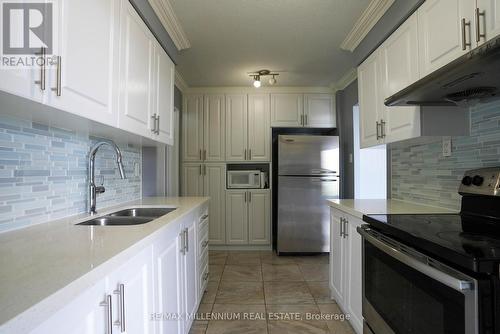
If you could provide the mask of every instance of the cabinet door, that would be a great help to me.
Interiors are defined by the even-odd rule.
[[[198,284],[197,251],[197,239],[195,217],[190,216],[183,227],[187,230],[186,249],[183,259],[183,268],[184,288],[183,286],[184,294],[184,320],[185,318],[184,327],[187,331],[191,327],[193,320],[192,316],[196,313],[198,306]]]
[[[393,142],[420,136],[420,108],[416,106],[406,107],[387,107],[382,103],[386,98],[394,94],[407,87],[419,79],[418,50],[418,36],[417,15],[414,14],[395,32],[384,43],[380,48],[381,88],[381,107],[385,112],[385,116],[381,117],[386,123],[385,127],[386,143]]]
[[[357,333],[361,333],[363,328],[362,303],[362,249],[362,240],[361,235],[355,229],[364,223],[360,220],[351,216],[347,216],[347,223],[346,230],[347,236],[345,244],[346,250],[345,290],[346,292],[345,310],[351,315],[350,323],[355,328]]]
[[[124,9],[122,20],[121,33],[120,80],[120,86],[119,127],[130,132],[147,137],[152,136],[153,97],[153,61],[154,45],[155,39],[146,25],[129,2],[121,2]]]
[[[270,245],[270,240],[271,227],[270,220],[271,216],[270,209],[270,197],[269,190],[249,190],[248,217],[248,224],[249,244],[254,245]]]
[[[155,277],[155,313],[172,316],[171,318],[160,321],[156,321],[158,334],[184,334],[183,322],[175,316],[182,314],[183,308],[182,302],[183,298],[182,292],[183,290],[182,261],[184,255],[181,254],[181,244],[180,227],[175,228],[171,228],[164,232],[154,245]]]
[[[422,77],[434,71],[471,50],[476,45],[474,36],[474,22],[473,17],[475,5],[475,1],[449,0],[426,0],[418,10],[419,49],[420,67]],[[471,24],[463,29],[462,24],[462,19]]]
[[[54,67],[50,72],[50,81],[48,85],[48,104],[62,110],[109,125],[117,126],[117,115],[119,48],[120,0],[75,0],[59,2],[58,47],[54,54],[61,56],[61,75],[60,79],[61,89],[61,96],[57,96],[56,92],[50,89],[57,87],[57,72]],[[125,51],[130,61],[125,64],[127,91],[129,99],[125,113],[134,123],[128,130],[134,131],[136,126],[142,126],[134,122],[144,122],[143,117],[138,115],[144,111],[145,103],[138,108],[138,103],[147,102],[149,91],[144,91],[135,96],[137,87],[129,87],[130,83],[135,85],[137,78],[147,89],[150,82],[148,77],[150,71],[151,51],[148,39],[145,34],[140,32],[145,26],[139,27],[138,23],[126,22],[129,29],[125,34],[124,45]],[[136,14],[132,14],[133,8],[127,8],[127,21],[137,18]],[[89,24],[89,18],[92,18],[92,24]],[[128,50],[131,44],[134,50]],[[137,72],[131,69],[136,66]]]
[[[224,95],[206,95],[204,101],[204,160],[216,162],[217,161],[225,161],[225,125],[224,118],[225,110],[224,106],[225,102]]]
[[[183,196],[203,196],[203,174],[202,176],[203,166],[200,164],[184,164],[182,168],[182,181],[181,188]]]
[[[379,116],[381,107],[380,104],[381,102],[379,97],[380,93],[379,60],[379,54],[377,50],[358,67],[358,82],[359,98],[360,120],[360,143],[362,148],[378,145],[384,142],[378,138],[377,123],[380,121]]]
[[[247,138],[248,140],[248,123],[247,100],[247,96],[243,94],[241,95],[226,95],[226,111],[225,115],[226,131],[226,161],[243,161],[247,159],[248,145]]]
[[[202,160],[203,140],[203,95],[188,95],[183,98],[184,102],[182,113],[182,125],[183,129],[182,133],[183,157],[183,161],[198,161]]]
[[[155,139],[163,143],[170,145],[174,145],[174,90],[175,66],[171,59],[160,45],[156,42],[155,53],[155,98],[155,113],[159,118],[159,134],[155,135]]]
[[[330,94],[304,94],[304,104],[305,126],[313,128],[332,128],[336,126],[334,96]]]
[[[108,282],[107,287],[108,293],[113,294],[113,321],[120,321],[125,323],[125,333],[133,334],[136,333],[154,333],[154,324],[151,320],[151,315],[154,308],[154,297],[153,286],[154,282],[153,275],[153,246],[148,246],[137,254],[130,260],[114,272],[108,276]],[[120,294],[115,292],[123,283],[124,291],[124,299],[123,303],[124,309],[124,318],[121,318],[120,311]]]
[[[225,244],[225,205],[226,171],[225,164],[206,164],[204,168],[204,196],[210,197],[209,208],[210,215],[209,234],[209,240],[210,244]]]
[[[500,2],[497,0],[477,0],[477,7],[480,13],[484,12],[484,16],[480,16],[479,20],[480,34],[486,33],[486,38],[480,38],[479,43],[490,40],[500,34]]]
[[[250,160],[255,161],[271,161],[271,144],[270,135],[271,131],[270,122],[270,99],[269,94],[249,94],[248,99],[248,152]]]
[[[227,244],[240,245],[244,245],[248,244],[248,207],[246,199],[247,197],[247,191],[226,191],[226,238]]]
[[[331,241],[330,250],[331,248],[330,257],[330,288],[332,295],[338,304],[341,305],[344,303],[345,286],[344,280],[345,272],[345,266],[344,239],[341,235],[341,217],[339,213],[332,209],[331,212],[331,220],[330,229]]]
[[[303,118],[303,94],[271,94],[271,127],[294,127],[303,126],[302,120]]]
[[[35,329],[29,333],[34,334],[99,334],[104,332],[107,324],[107,320],[105,311],[105,307],[99,304],[106,300],[106,287],[105,280],[103,279],[74,299],[61,310],[56,313]]]

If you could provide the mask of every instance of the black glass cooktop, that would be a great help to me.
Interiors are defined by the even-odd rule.
[[[461,267],[475,272],[496,273],[500,262],[500,221],[474,216],[456,214],[406,215],[370,215],[364,216],[364,221],[370,224],[373,228],[390,235],[404,243],[448,264]]]

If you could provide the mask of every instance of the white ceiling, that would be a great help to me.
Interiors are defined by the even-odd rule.
[[[179,59],[178,70],[189,86],[251,86],[251,80],[245,73],[262,69],[285,71],[278,78],[278,86],[327,86],[337,81],[353,67],[349,52],[341,50],[339,46],[371,0],[170,0],[176,14],[191,43],[191,48],[182,51]]]

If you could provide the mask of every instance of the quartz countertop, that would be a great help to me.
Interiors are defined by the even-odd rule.
[[[210,199],[204,197],[151,197],[100,210],[95,217],[123,209],[134,207],[177,207],[175,211],[142,225],[124,226],[76,226],[76,224],[90,218],[87,213],[0,234],[0,333],[12,333],[15,327],[17,333],[28,331],[73,299],[77,295],[94,284],[150,243],[157,231],[191,212]]]
[[[337,209],[359,218],[362,219],[363,215],[374,214],[431,214],[456,213],[457,211],[444,208],[423,205],[399,200],[389,199],[333,199],[331,200],[326,200],[329,206]]]

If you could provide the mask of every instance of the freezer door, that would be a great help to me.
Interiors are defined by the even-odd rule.
[[[299,177],[279,176],[278,197],[278,231],[277,236],[278,242],[277,247],[279,252],[298,252],[302,253],[313,252],[329,252],[329,208],[326,203],[326,199],[338,198],[339,190],[339,181],[338,177]]]
[[[278,138],[278,175],[310,175],[335,174],[339,174],[339,138],[335,136],[281,135]]]

